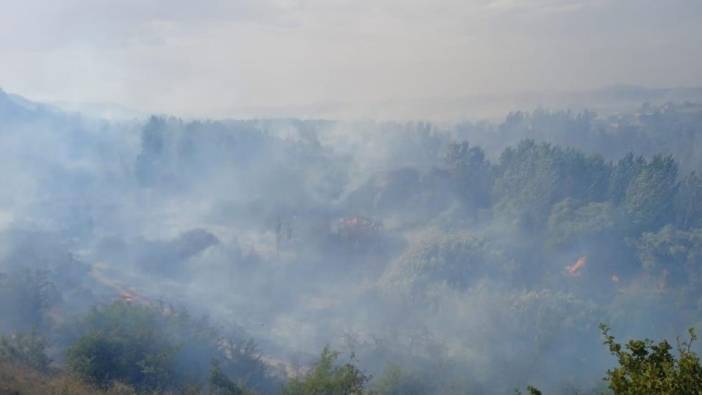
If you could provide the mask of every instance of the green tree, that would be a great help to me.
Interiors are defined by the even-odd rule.
[[[513,268],[512,261],[506,257],[502,255],[502,251],[490,245],[483,239],[464,232],[443,233],[439,232],[432,232],[415,242],[404,252],[387,272],[387,278],[390,282],[408,285],[419,290],[433,283],[442,282],[458,289],[466,289],[478,279],[488,274],[508,274]]]
[[[453,143],[449,145],[445,159],[448,166],[450,174],[454,178],[456,187],[461,197],[467,201],[474,208],[487,207],[490,203],[490,196],[493,180],[493,171],[492,166],[487,159],[483,150],[479,147],[471,147],[467,141],[462,143]]]
[[[68,335],[67,366],[71,372],[86,381],[103,388],[109,387],[112,382],[122,382],[143,391],[184,389],[190,387],[204,387],[213,377],[213,370],[221,385],[225,378],[232,378],[237,385],[242,385],[253,390],[268,393],[280,387],[280,381],[272,375],[263,361],[254,341],[243,338],[243,334],[235,330],[224,335],[203,319],[195,320],[185,311],[162,305],[116,302],[109,305],[96,307],[66,330]],[[216,370],[210,366],[212,360],[217,360]]]
[[[42,372],[48,371],[51,360],[46,353],[47,343],[44,337],[40,336],[35,329],[28,333],[19,333],[8,336],[0,336],[0,357],[7,360],[25,365]]]
[[[494,184],[493,195],[500,211],[510,217],[516,217],[519,225],[532,231],[541,227],[546,221],[552,205],[566,198],[571,198],[587,202],[605,200],[610,169],[600,156],[588,156],[573,149],[566,149],[548,144],[538,144],[532,140],[524,140],[515,148],[508,148],[502,153],[497,170],[498,175]]]
[[[212,361],[209,379],[210,391],[213,395],[243,395],[244,393],[240,386],[229,378],[222,370],[220,366],[220,363],[217,359]]]
[[[636,178],[647,163],[644,157],[641,156],[635,157],[631,152],[617,162],[612,169],[608,186],[608,196],[610,201],[617,205],[621,203],[624,199],[628,188],[632,181]]]
[[[609,328],[601,323],[600,329],[611,354],[616,357],[618,364],[616,368],[608,370],[605,378],[615,395],[667,395],[690,394],[702,394],[702,367],[698,356],[691,349],[693,343],[697,338],[693,329],[689,329],[689,341],[678,341],[678,355],[677,359],[671,352],[673,348],[665,339],[657,343],[649,339],[639,340],[631,340],[624,345],[617,343],[614,337],[609,334]]]
[[[54,284],[50,279],[47,271],[36,269],[21,269],[7,274],[0,274],[0,315],[3,319],[0,323],[0,328],[23,331],[29,331],[35,328],[44,328],[48,321],[48,310],[55,305],[58,298],[58,292]]]
[[[584,204],[569,198],[554,205],[550,213],[547,225],[547,241],[550,246],[559,247],[567,247],[578,242],[591,241],[607,237],[612,237],[617,227],[617,217],[615,208],[608,202]]]
[[[702,229],[695,229],[688,231],[678,230],[668,224],[657,232],[643,233],[640,238],[633,243],[636,248],[642,267],[645,271],[654,275],[659,275],[663,273],[672,280],[675,286],[688,285],[698,288],[702,277],[702,272],[698,266],[702,259]]]
[[[339,353],[331,350],[328,346],[323,349],[319,360],[305,376],[298,378],[292,378],[283,391],[283,395],[361,395],[365,393],[365,388],[370,378],[351,363],[337,364]]]
[[[174,383],[174,359],[179,347],[164,329],[161,313],[147,306],[140,306],[119,302],[107,306],[95,308],[80,322],[80,327],[85,333],[67,350],[67,365],[73,373],[88,382],[102,388],[106,388],[116,381],[123,382],[136,388],[149,390],[165,388]]]
[[[400,367],[394,365],[386,368],[382,375],[377,379],[373,385],[373,394],[380,395],[423,395],[431,392],[427,386],[417,375],[404,372]]]
[[[702,227],[702,200],[702,177],[692,171],[681,183],[675,199],[674,205],[676,220],[676,225],[683,229],[689,229],[695,227]]]
[[[533,386],[529,385],[527,387],[527,394],[530,395],[542,395],[542,392],[537,388]],[[522,392],[518,389],[514,392],[518,395],[522,395]]]
[[[626,191],[624,202],[625,209],[635,229],[646,230],[655,229],[667,223],[673,223],[673,204],[678,186],[677,180],[678,168],[674,159],[670,156],[662,156],[658,155],[651,160],[632,181]]]

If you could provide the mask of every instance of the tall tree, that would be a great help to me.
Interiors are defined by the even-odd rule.
[[[678,172],[678,166],[672,156],[663,156],[657,155],[648,163],[642,169],[627,188],[624,203],[625,209],[636,229],[645,230],[651,230],[656,229],[665,224],[673,221],[673,203],[678,186],[677,178]]]

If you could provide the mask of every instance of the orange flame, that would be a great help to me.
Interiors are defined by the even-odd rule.
[[[131,291],[127,290],[124,291],[123,291],[119,294],[119,298],[123,301],[130,304],[136,303],[140,303],[142,300],[137,294]]]
[[[585,267],[587,263],[587,259],[586,256],[582,256],[573,264],[569,266],[566,266],[567,274],[568,275],[572,277],[576,277],[580,275],[581,270]]]

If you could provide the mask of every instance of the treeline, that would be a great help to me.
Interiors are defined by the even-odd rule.
[[[414,260],[434,261],[432,270],[453,283],[464,277],[479,278],[490,269],[500,272],[494,277],[505,278],[510,270],[520,283],[535,287],[554,286],[548,283],[549,273],[563,271],[563,260],[556,266],[551,263],[553,257],[583,257],[590,269],[590,278],[603,282],[629,283],[643,275],[659,279],[659,286],[686,290],[688,301],[694,304],[698,298],[699,258],[702,251],[702,177],[695,171],[683,173],[671,155],[656,155],[650,158],[629,154],[616,161],[608,161],[598,155],[587,155],[575,149],[527,140],[504,150],[497,161],[490,161],[482,149],[466,142],[448,144],[444,167],[427,171],[409,168],[389,173],[379,182],[373,179],[349,197],[350,205],[371,215],[387,215],[389,201],[405,216],[418,216],[417,227],[438,227],[446,235],[427,239],[432,256],[421,257],[422,243],[410,245],[405,256]],[[446,196],[455,196],[459,203],[457,208]],[[598,288],[596,282],[588,282],[591,291]],[[451,256],[444,266],[436,264]],[[428,210],[429,202],[440,207]],[[404,266],[422,265],[409,262]]]
[[[102,394],[111,395],[170,394],[251,395],[261,393],[288,395],[422,395],[430,392],[430,385],[391,363],[377,379],[365,373],[352,355],[341,360],[341,354],[325,346],[317,361],[295,377],[273,376],[270,366],[263,362],[254,343],[236,344],[219,337],[214,330],[197,324],[184,313],[158,307],[117,302],[110,305],[95,307],[91,312],[80,318],[74,327],[79,333],[62,352],[63,362],[57,365],[46,353],[52,346],[35,331],[0,337],[0,389],[1,393],[30,395],[47,394]],[[615,358],[617,365],[605,373],[598,393],[657,395],[699,394],[702,390],[702,363],[692,348],[697,336],[691,328],[688,340],[679,340],[675,349],[667,340],[631,340],[624,344],[618,343],[606,325],[600,325],[604,344]],[[536,387],[527,384],[527,394],[536,395],[543,393]],[[460,389],[454,388],[450,393],[461,393]]]
[[[30,387],[17,393],[53,393],[89,393],[94,390],[110,393],[201,393],[222,394],[244,394],[243,387],[258,393],[273,393],[278,391],[285,376],[278,371],[279,367],[265,364],[253,340],[234,335],[225,335],[205,320],[192,317],[185,311],[163,305],[141,304],[118,301],[111,304],[96,306],[86,313],[61,324],[56,324],[48,331],[15,332],[0,339],[0,355],[4,370],[11,366],[21,372],[21,368],[29,369],[24,376],[29,379],[36,373],[47,376],[42,388],[39,381],[36,388],[31,388],[31,383],[20,383],[21,375],[15,378],[4,377],[0,382],[0,389],[10,391],[13,383]]]
[[[622,230],[631,235],[659,229],[667,224],[686,230],[702,225],[702,207],[697,203],[702,195],[702,178],[695,172],[681,174],[673,156],[656,155],[649,159],[631,154],[615,162],[609,162],[597,155],[586,155],[578,150],[527,140],[514,147],[506,149],[495,164],[489,162],[480,148],[464,143],[450,145],[447,160],[449,170],[462,196],[475,208],[494,207],[498,214],[513,216],[516,225],[535,231],[546,229],[552,214],[559,215],[562,210],[617,210],[623,219]],[[602,204],[595,209],[588,205]],[[570,208],[554,207],[559,204]]]
[[[321,384],[343,378],[364,391],[411,394],[504,393],[531,384],[548,393],[597,392],[603,372],[615,363],[602,347],[597,325],[606,321],[624,338],[673,338],[689,327],[701,327],[702,192],[698,152],[702,111],[695,105],[643,107],[639,113],[602,117],[589,113],[549,112],[513,113],[500,123],[469,123],[447,127],[424,123],[339,122],[284,120],[189,122],[159,116],[138,124],[76,124],[68,117],[44,119],[32,112],[11,121],[3,136],[7,186],[0,191],[0,332],[6,334],[6,355],[17,363],[48,374],[29,374],[41,382],[68,381],[82,387],[116,392],[115,382],[131,391],[249,391],[264,393],[312,391],[315,376]],[[304,372],[323,344],[331,344],[314,369]],[[157,300],[171,301],[196,313],[194,317]],[[250,346],[253,336],[270,356]],[[665,352],[647,351],[669,361]]]
[[[500,122],[468,122],[457,125],[452,133],[458,139],[467,139],[482,147],[491,155],[496,154],[524,139],[532,139],[557,145],[573,147],[588,153],[599,153],[609,160],[621,158],[630,152],[649,157],[661,153],[675,156],[685,170],[699,169],[702,165],[700,150],[700,123],[702,119],[702,112],[699,104],[691,103],[670,103],[665,105],[654,105],[644,104],[637,111],[607,115],[599,115],[590,111],[577,112],[542,109],[531,112],[518,111],[509,114]]]

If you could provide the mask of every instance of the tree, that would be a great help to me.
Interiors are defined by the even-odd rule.
[[[49,280],[48,272],[44,270],[24,268],[7,274],[0,274],[0,314],[4,322],[0,322],[0,328],[24,331],[28,331],[37,328],[43,328],[47,322],[47,314],[50,308],[55,305],[58,296],[58,292],[53,282]],[[9,328],[2,327],[9,326]]]
[[[639,340],[631,340],[624,345],[617,343],[614,337],[609,334],[609,328],[601,323],[600,329],[611,354],[615,356],[619,365],[615,368],[608,370],[605,378],[615,395],[657,395],[702,394],[702,367],[698,356],[691,350],[693,342],[698,338],[693,329],[689,329],[689,340],[681,342],[678,338],[678,359],[670,352],[673,348],[665,339],[657,343],[649,339]]]
[[[605,200],[610,169],[600,156],[588,156],[573,149],[565,149],[545,143],[539,144],[532,140],[524,140],[515,148],[508,148],[502,153],[497,171],[498,175],[494,184],[493,194],[500,210],[511,217],[516,216],[518,224],[531,231],[541,228],[546,221],[552,205],[566,198],[571,198],[587,202]]]
[[[610,175],[608,190],[608,197],[614,204],[618,204],[622,202],[626,194],[626,192],[633,179],[637,177],[641,170],[646,164],[646,160],[642,156],[636,157],[630,152],[615,164]]]
[[[542,395],[542,392],[537,388],[533,386],[529,385],[527,387],[527,394],[530,395]],[[519,390],[514,391],[517,395],[521,395],[523,393]]]
[[[478,279],[491,274],[508,274],[513,268],[511,260],[504,257],[501,250],[490,245],[483,239],[468,233],[460,232],[446,233],[437,232],[426,235],[408,247],[387,272],[388,279],[392,282],[408,285],[415,289],[420,290],[433,283],[444,283],[457,289],[466,289]]]
[[[174,379],[174,367],[175,355],[179,348],[163,328],[163,321],[159,312],[146,306],[137,306],[122,302],[118,302],[110,305],[93,309],[80,323],[80,329],[86,332],[67,350],[67,365],[69,370],[84,380],[101,388],[106,388],[116,381],[123,382],[139,389],[148,390],[162,389],[172,384]]]
[[[51,360],[46,353],[47,343],[45,339],[36,332],[36,329],[28,333],[19,333],[8,336],[4,336],[0,337],[0,357],[32,368],[42,372],[48,371]]]
[[[421,379],[414,374],[409,374],[405,372],[397,366],[393,365],[386,368],[382,376],[377,379],[373,386],[373,393],[379,395],[421,395],[433,392],[428,387]]]
[[[692,172],[681,183],[675,199],[674,205],[676,220],[676,225],[683,229],[689,229],[695,227],[702,227],[702,200],[702,178],[696,173]]]
[[[632,181],[626,191],[624,202],[625,209],[635,229],[646,230],[653,230],[667,223],[673,222],[673,204],[678,186],[677,179],[678,169],[677,164],[671,156],[663,156],[657,155],[650,161]]]
[[[478,208],[487,207],[490,202],[490,193],[493,181],[493,175],[492,166],[486,158],[483,150],[479,147],[471,147],[467,141],[460,143],[453,143],[449,145],[445,160],[449,168],[449,172],[455,180],[456,187],[460,196],[468,202],[471,207]]]
[[[167,137],[165,132],[166,126],[166,120],[155,116],[152,116],[144,127],[142,134],[141,149],[136,161],[136,174],[139,181],[144,185],[151,185],[158,182],[159,172],[164,170],[159,168],[164,166],[167,158]]]
[[[611,238],[617,229],[617,216],[614,207],[608,202],[585,204],[568,198],[552,206],[547,225],[548,244],[555,247],[567,247],[574,244],[606,238]]]
[[[702,279],[702,272],[698,264],[702,259],[702,229],[695,229],[688,231],[679,230],[667,224],[656,233],[644,233],[633,244],[636,248],[642,267],[646,272],[656,275],[663,273],[673,281],[676,288],[686,284],[695,289],[699,289],[699,283]]]
[[[67,366],[72,373],[86,381],[104,389],[117,381],[130,385],[141,391],[173,390],[191,386],[204,386],[212,377],[211,361],[217,360],[216,372],[222,373],[215,376],[220,384],[224,383],[223,377],[230,378],[253,390],[267,393],[280,386],[279,381],[271,375],[253,341],[245,339],[242,333],[235,329],[224,335],[203,319],[193,319],[186,311],[163,305],[116,302],[109,305],[96,307],[76,323],[74,339],[67,351]]]
[[[218,395],[242,395],[244,394],[243,390],[222,371],[218,360],[214,360],[211,365],[209,381],[211,393]]]
[[[339,353],[331,350],[328,346],[323,349],[319,360],[307,374],[300,378],[292,378],[283,391],[283,395],[361,395],[365,393],[365,387],[370,378],[350,362],[341,365],[337,364]]]

